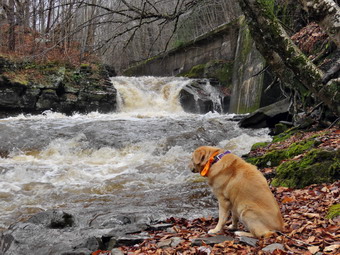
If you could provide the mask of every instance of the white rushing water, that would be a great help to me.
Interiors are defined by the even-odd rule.
[[[192,152],[198,145],[214,145],[229,149],[239,155],[247,153],[254,142],[269,141],[268,130],[241,130],[236,123],[230,120],[231,116],[215,113],[209,113],[204,115],[190,114],[183,111],[179,103],[178,95],[182,87],[190,83],[190,79],[170,77],[166,78],[144,77],[137,78],[115,77],[111,81],[119,93],[120,111],[116,113],[102,114],[95,112],[86,115],[76,114],[71,116],[50,112],[35,116],[23,115],[0,120],[0,151],[10,147],[9,155],[0,159],[0,228],[5,228],[17,220],[23,220],[34,213],[53,208],[61,208],[78,212],[91,208],[107,207],[125,212],[161,212],[167,215],[174,213],[185,215],[197,207],[198,212],[203,211],[197,206],[205,202],[209,204],[207,195],[202,195],[202,190],[207,188],[200,178],[189,171],[188,166]],[[205,197],[198,201],[194,199],[198,196]]]

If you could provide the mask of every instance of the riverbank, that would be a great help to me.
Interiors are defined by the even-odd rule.
[[[173,225],[164,230],[157,230],[147,231],[149,237],[141,243],[130,246],[122,246],[111,254],[150,254],[335,254],[340,251],[340,244],[338,240],[340,217],[339,207],[333,206],[339,203],[340,186],[339,175],[339,157],[333,163],[338,165],[334,168],[334,181],[330,183],[314,184],[299,188],[279,187],[270,187],[278,202],[285,221],[285,228],[284,233],[268,239],[261,240],[245,237],[237,237],[225,227],[220,235],[213,236],[207,235],[208,230],[214,227],[217,223],[217,218],[210,217],[191,220],[180,218],[170,218],[165,222]],[[262,163],[267,152],[283,152],[297,142],[315,140],[319,141],[297,151],[289,157],[280,160],[278,164],[272,167],[268,166],[260,168],[261,172],[265,175],[270,183],[276,178],[277,167],[290,161],[301,162],[308,155],[308,151],[317,150],[332,152],[339,152],[340,144],[340,130],[334,129],[310,132],[295,131],[292,136],[292,132],[276,136],[271,143],[253,145],[253,150],[248,154],[248,159],[262,158]]]
[[[40,114],[46,111],[53,111],[63,113],[70,115],[76,113],[88,113],[93,111],[97,111],[105,113],[115,111],[117,107],[116,97],[117,93],[115,89],[112,85],[109,78],[115,75],[114,71],[110,66],[97,64],[87,64],[73,65],[65,63],[52,62],[42,63],[31,61],[25,61],[0,55],[0,118],[15,116],[19,114]]]

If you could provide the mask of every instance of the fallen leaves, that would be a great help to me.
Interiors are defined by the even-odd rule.
[[[312,22],[291,37],[291,38],[299,47],[305,54],[310,54],[314,51],[318,44],[320,44],[320,40],[322,42],[328,39],[328,35],[323,32],[319,25],[313,22]]]
[[[124,254],[152,254],[167,255],[165,254],[192,255],[196,254],[203,255],[228,254],[305,254],[336,254],[340,252],[340,217],[331,220],[325,218],[328,209],[332,204],[339,203],[339,193],[340,181],[330,184],[312,185],[303,189],[292,189],[281,187],[275,188],[271,188],[281,208],[286,227],[284,233],[278,235],[267,239],[263,239],[255,240],[254,245],[246,242],[225,227],[223,237],[229,236],[232,240],[223,241],[223,238],[215,238],[219,243],[209,242],[210,235],[207,234],[208,230],[214,227],[218,220],[214,218],[201,218],[190,220],[179,218],[169,218],[166,223],[173,223],[172,227],[165,230],[157,230],[149,232],[150,238],[142,243],[131,247],[120,247]],[[196,238],[201,238],[199,243]]]

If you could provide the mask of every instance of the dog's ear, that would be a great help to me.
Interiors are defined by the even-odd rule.
[[[204,148],[200,148],[196,150],[193,155],[193,163],[196,165],[201,165],[205,160],[206,162],[206,157],[207,153],[205,149]]]

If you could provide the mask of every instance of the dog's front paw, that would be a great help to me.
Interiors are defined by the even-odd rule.
[[[237,225],[230,224],[227,228],[229,230],[233,231],[237,230]]]
[[[209,229],[208,234],[215,234],[219,232],[220,232],[220,230],[215,228],[210,230]]]

